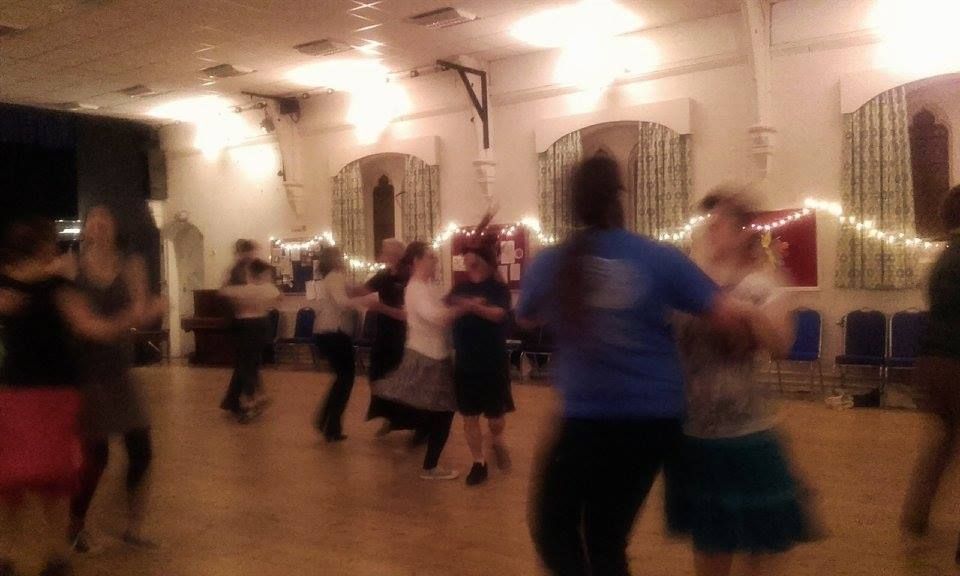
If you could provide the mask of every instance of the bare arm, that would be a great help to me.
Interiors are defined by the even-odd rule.
[[[141,256],[132,256],[127,259],[123,272],[126,281],[131,302],[129,307],[133,314],[133,321],[134,327],[150,324],[162,316],[165,306],[164,300],[151,294],[149,289],[145,261]]]
[[[469,302],[465,305],[467,313],[475,315],[494,323],[503,323],[506,319],[509,312],[500,306],[492,305],[480,299],[476,299]]]
[[[393,319],[401,322],[405,322],[407,318],[406,312],[404,309],[390,306],[378,301],[371,304],[370,309],[378,313],[383,314]]]
[[[774,359],[781,359],[786,357],[789,353],[795,337],[793,321],[785,298],[777,298],[755,310],[751,317],[751,329],[758,344],[770,353]]]
[[[133,327],[135,317],[133,309],[129,308],[123,313],[110,317],[105,317],[96,313],[82,294],[73,289],[63,288],[57,292],[55,299],[57,307],[74,333],[79,336],[87,339],[103,342],[110,342],[119,338]]]

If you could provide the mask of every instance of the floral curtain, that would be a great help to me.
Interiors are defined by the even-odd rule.
[[[439,166],[427,164],[417,157],[408,155],[405,159],[405,173],[401,207],[403,234],[403,240],[408,243],[417,240],[431,242],[440,229],[440,207]]]
[[[858,110],[844,116],[842,206],[845,213],[862,221],[872,221],[877,228],[911,237],[915,236],[915,222],[910,152],[909,125],[905,87],[899,87],[879,95]],[[917,287],[920,281],[916,256],[911,249],[901,244],[889,244],[871,235],[869,230],[846,225],[841,230],[837,253],[836,286],[842,288],[877,289],[903,289]]]
[[[342,169],[333,179],[333,230],[335,238],[345,255],[366,258],[366,220],[363,199],[363,189],[360,162],[356,160]]]
[[[692,184],[692,169],[690,155],[690,135],[682,135],[661,124],[649,122],[640,122],[636,166],[635,222],[638,233],[657,238],[660,233],[683,226],[689,218],[689,200]]]
[[[539,206],[541,227],[546,235],[562,240],[572,231],[574,225],[569,178],[572,169],[583,157],[581,134],[578,130],[560,138],[545,151],[539,154]]]

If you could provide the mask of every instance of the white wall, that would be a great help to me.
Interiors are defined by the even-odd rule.
[[[749,180],[753,167],[746,129],[756,122],[756,97],[741,15],[731,14],[653,30],[639,35],[658,46],[659,61],[632,79],[621,81],[596,100],[554,83],[551,75],[558,55],[547,50],[486,64],[491,74],[491,129],[497,180],[491,187],[502,208],[497,220],[506,222],[537,214],[537,174],[535,132],[544,122],[578,113],[605,119],[636,120],[628,111],[640,105],[689,98],[692,103],[694,201],[717,183]],[[842,143],[841,80],[870,73],[876,66],[876,38],[868,27],[874,0],[787,0],[774,4],[772,19],[772,78],[773,124],[777,131],[773,165],[763,203],[766,208],[799,207],[806,196],[839,200]],[[282,235],[300,223],[310,234],[330,229],[330,179],[338,167],[330,167],[331,150],[358,145],[353,129],[345,123],[347,95],[318,95],[305,102],[299,129],[302,138],[307,205],[303,219],[294,218],[275,173],[275,144],[265,144],[244,148],[250,156],[274,154],[263,170],[249,175],[247,163],[226,157],[213,163],[199,155],[173,154],[169,155],[170,195],[168,215],[185,208],[209,240],[207,278],[215,281],[229,260],[229,245],[235,237]],[[406,116],[392,125],[384,136],[384,143],[424,137],[438,137],[443,221],[474,222],[486,206],[472,163],[481,155],[474,113],[457,75],[446,71],[400,82],[414,104]],[[819,218],[820,290],[795,294],[796,302],[820,309],[825,314],[825,358],[832,358],[839,348],[840,330],[834,325],[843,312],[866,305],[890,312],[923,303],[921,291],[887,292],[836,290],[833,285],[837,224],[829,217]],[[172,147],[184,144],[183,129],[172,128],[163,140]]]

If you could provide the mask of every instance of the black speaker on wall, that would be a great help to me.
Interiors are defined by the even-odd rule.
[[[167,176],[165,155],[162,149],[158,148],[150,148],[147,153],[150,197],[151,200],[166,200],[168,196],[167,191]]]

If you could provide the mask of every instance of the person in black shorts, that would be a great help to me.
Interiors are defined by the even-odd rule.
[[[456,321],[453,328],[455,354],[455,381],[458,409],[463,417],[465,434],[474,462],[466,481],[470,487],[482,483],[488,478],[488,469],[483,449],[483,435],[480,423],[480,415],[486,417],[491,436],[492,445],[498,468],[506,471],[512,464],[504,439],[505,414],[514,410],[509,374],[509,362],[506,346],[506,333],[511,304],[510,291],[497,272],[496,237],[485,237],[481,232],[479,241],[467,248],[463,254],[467,272],[467,279],[454,287],[450,294],[451,303],[466,305],[468,312]]]

